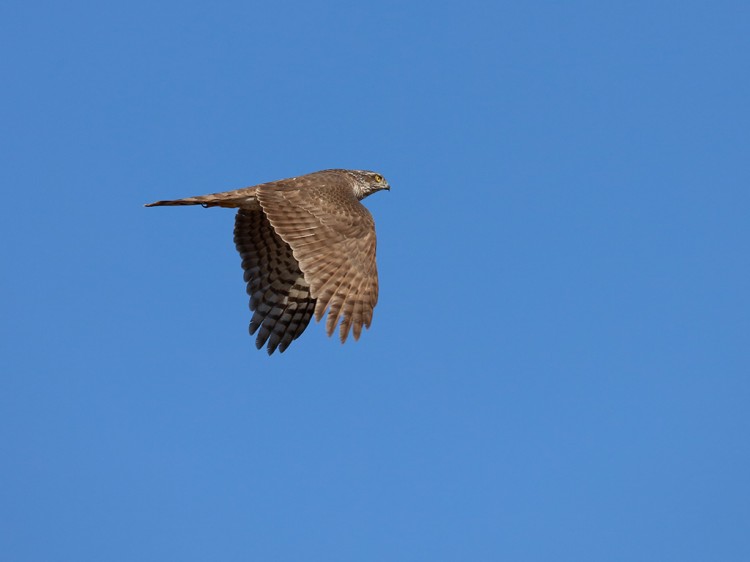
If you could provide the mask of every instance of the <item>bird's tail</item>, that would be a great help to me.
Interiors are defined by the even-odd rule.
[[[211,201],[211,196],[197,196],[174,200],[163,200],[154,202],[149,204],[145,204],[145,207],[166,206],[197,205],[212,206],[221,204],[215,200]]]
[[[158,201],[145,205],[145,207],[168,206],[202,205],[204,207],[212,207],[217,206],[222,207],[235,208],[249,204],[251,200],[255,199],[255,187],[231,191],[191,197],[174,200],[166,200]]]

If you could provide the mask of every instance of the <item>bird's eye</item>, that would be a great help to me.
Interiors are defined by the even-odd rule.
[[[380,174],[375,174],[374,177],[375,182],[378,183],[382,183],[383,181],[383,176],[379,175]]]

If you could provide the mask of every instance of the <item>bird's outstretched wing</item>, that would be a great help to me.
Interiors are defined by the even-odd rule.
[[[351,328],[355,340],[360,337],[363,325],[369,328],[378,296],[378,281],[376,263],[376,241],[373,217],[357,199],[349,180],[339,174],[332,174],[328,177],[310,178],[310,185],[301,178],[293,183],[259,185],[256,196],[274,231],[290,247],[309,286],[310,294],[316,301],[314,312],[317,321],[328,311],[325,330],[330,337],[341,319],[340,338],[344,343]]]
[[[259,350],[267,341],[267,350],[270,355],[278,348],[281,353],[305,330],[315,310],[315,302],[310,293],[310,287],[299,267],[290,247],[278,236],[261,210],[255,211],[240,209],[236,216],[234,234],[235,245],[242,258],[242,265],[253,314],[249,327],[250,335],[258,331],[256,346]]]

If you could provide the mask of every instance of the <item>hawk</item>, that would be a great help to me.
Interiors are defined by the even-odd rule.
[[[303,333],[313,315],[319,322],[328,310],[326,333],[331,337],[340,319],[339,332],[341,343],[345,342],[351,329],[355,341],[359,339],[363,326],[369,329],[378,297],[378,281],[376,265],[376,237],[372,215],[359,201],[378,191],[391,189],[388,182],[377,172],[358,170],[330,169],[226,192],[151,203],[145,207],[189,205],[238,208],[234,230],[234,241],[242,259],[242,267],[253,314],[249,326],[250,335],[257,333],[256,346],[259,350],[266,343],[269,356],[277,349],[282,352]]]

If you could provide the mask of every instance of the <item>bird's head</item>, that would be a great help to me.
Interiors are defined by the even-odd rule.
[[[381,174],[372,171],[358,170],[349,170],[349,172],[356,181],[355,189],[357,193],[357,198],[361,200],[374,193],[381,190],[390,190],[390,185]]]

